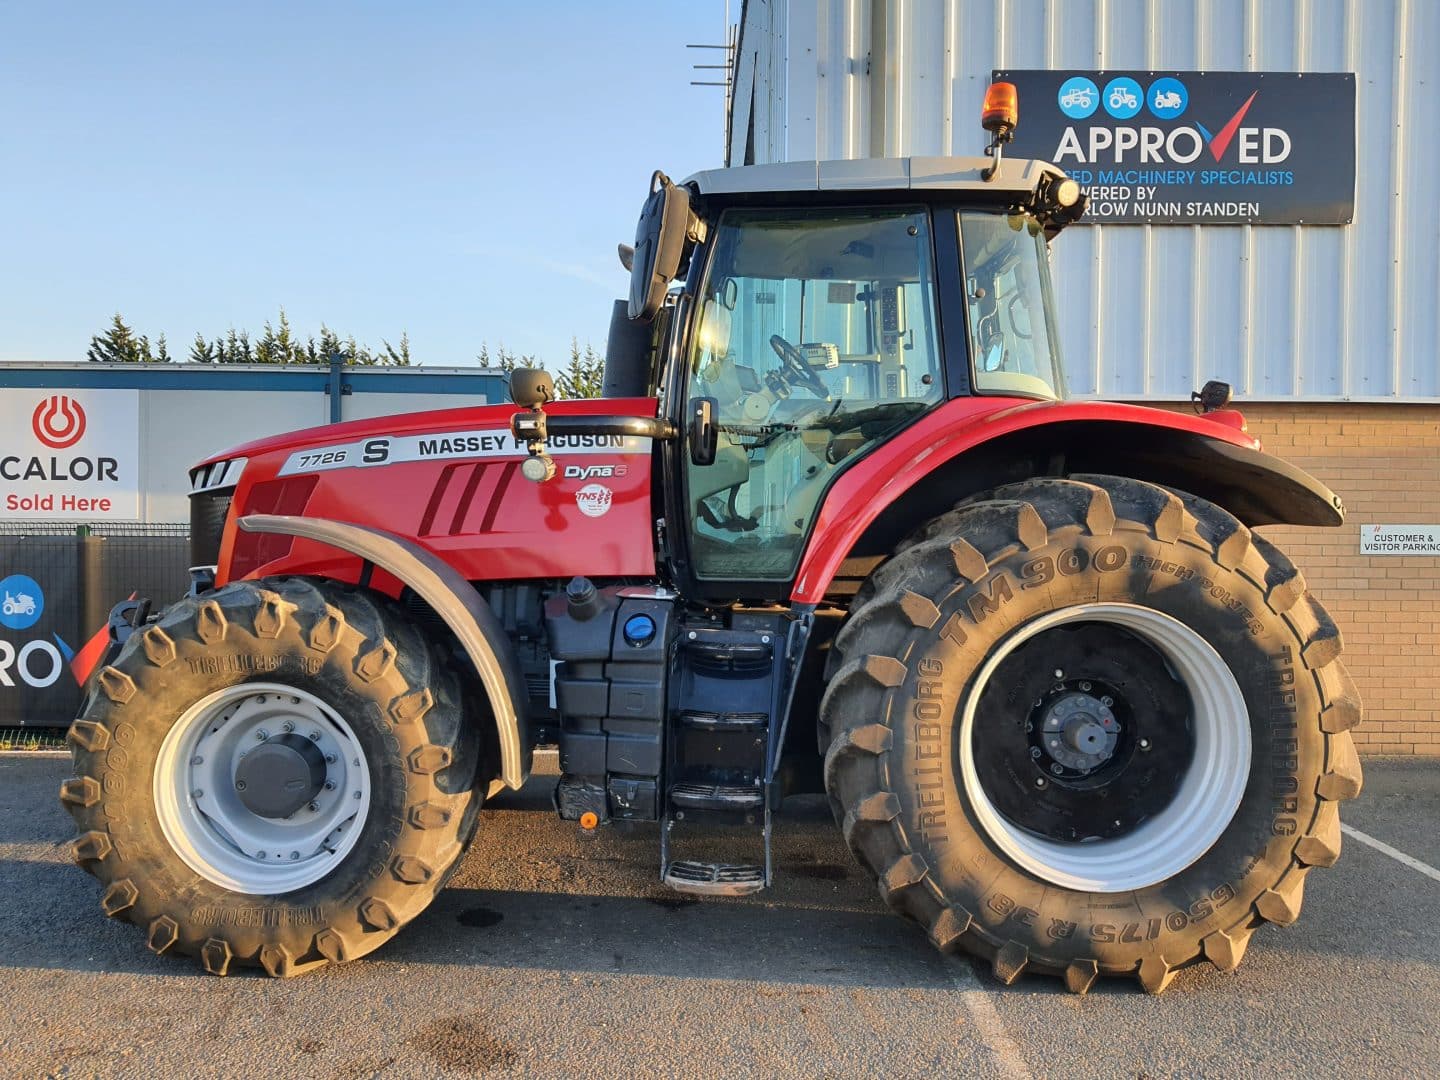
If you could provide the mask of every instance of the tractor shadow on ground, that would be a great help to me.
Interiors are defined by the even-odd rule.
[[[539,782],[486,808],[476,840],[449,886],[409,927],[366,959],[309,978],[350,980],[375,967],[433,965],[554,972],[593,977],[627,976],[866,988],[975,989],[1012,994],[1065,994],[1058,980],[1026,977],[1007,989],[990,977],[987,964],[937,955],[921,931],[887,910],[869,877],[847,852],[822,798],[788,799],[775,832],[776,882],[772,889],[744,899],[700,899],[671,892],[659,883],[657,826],[604,829],[589,841],[548,811],[548,782]],[[71,864],[65,846],[73,826],[51,794],[68,765],[36,762],[0,774],[0,844],[0,971],[29,969],[207,979],[195,961],[153,956],[135,926],[100,915],[98,883]],[[1238,974],[1225,977],[1203,965],[1181,974],[1172,992],[1235,994],[1241,984],[1278,966],[1394,959],[1440,968],[1440,939],[1407,934],[1403,942],[1355,934],[1353,912],[1368,909],[1377,921],[1430,925],[1440,920],[1440,895],[1417,873],[1359,844],[1348,843],[1340,866],[1313,874],[1303,917],[1295,928],[1263,928]],[[1374,794],[1394,807],[1393,820],[1376,821],[1377,833],[1404,837],[1430,817],[1432,777],[1420,785],[1403,776],[1391,788],[1377,782]],[[1129,980],[1102,980],[1090,996],[1136,993]],[[1353,817],[1364,826],[1375,811],[1363,796]]]

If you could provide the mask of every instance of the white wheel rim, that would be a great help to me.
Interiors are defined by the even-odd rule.
[[[163,742],[156,762],[153,791],[159,826],[175,853],[198,875],[232,892],[253,895],[276,895],[297,890],[319,881],[339,865],[357,841],[369,811],[372,786],[364,752],[351,727],[330,706],[303,690],[275,683],[245,683],[215,692],[193,705],[177,720]],[[245,806],[235,788],[236,768],[244,755],[268,736],[292,732],[311,740],[325,756],[325,785],[309,805],[284,818],[262,817]]]
[[[985,662],[964,704],[959,735],[959,754],[963,789],[984,832],[1015,864],[1042,880],[1075,891],[1112,893],[1132,891],[1166,881],[1200,859],[1224,833],[1236,813],[1249,778],[1251,737],[1248,709],[1235,676],[1212,646],[1198,633],[1162,612],[1133,604],[1096,603],[1065,608],[1034,619],[1009,636]],[[1024,642],[1057,626],[1080,621],[1106,623],[1125,628],[1157,648],[1190,694],[1195,756],[1168,807],[1124,836],[1107,839],[1068,843],[1041,837],[1011,823],[997,810],[985,792],[975,762],[973,735],[977,703],[998,666]]]

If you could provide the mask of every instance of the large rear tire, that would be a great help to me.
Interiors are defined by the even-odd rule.
[[[362,956],[386,941],[430,903],[456,864],[475,828],[482,796],[476,785],[482,750],[478,724],[466,718],[457,680],[422,633],[383,597],[330,583],[282,579],[240,582],[177,604],[132,639],[98,676],[69,735],[76,776],[63,784],[60,797],[81,830],[71,849],[78,864],[105,884],[101,908],[142,928],[153,952],[196,956],[212,974],[223,975],[236,965],[254,965],[279,978]]]
[[[1340,661],[1340,633],[1286,557],[1215,505],[1128,479],[1097,476],[1030,481],[1002,488],[931,522],[874,574],[834,643],[836,664],[820,709],[831,735],[825,781],[850,846],[891,905],[920,923],[941,950],[963,949],[987,959],[1006,985],[1028,970],[1062,976],[1070,990],[1084,993],[1099,975],[1134,975],[1147,992],[1161,992],[1179,969],[1204,959],[1231,971],[1262,922],[1289,924],[1298,918],[1307,871],[1334,863],[1340,852],[1338,801],[1358,795],[1362,777],[1349,732],[1361,717],[1358,697]]]

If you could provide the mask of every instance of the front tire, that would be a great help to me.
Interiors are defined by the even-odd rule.
[[[225,975],[234,965],[253,965],[281,977],[365,955],[387,940],[432,902],[474,831],[482,798],[475,786],[482,753],[477,725],[464,717],[459,685],[424,635],[384,598],[335,584],[282,579],[239,582],[175,605],[129,640],[111,665],[100,671],[69,736],[76,772],[60,792],[81,833],[71,847],[76,862],[106,885],[101,908],[142,928],[152,951],[196,956],[212,974]]]
[[[1308,868],[1333,864],[1341,849],[1337,802],[1358,795],[1362,776],[1348,730],[1360,719],[1359,700],[1341,663],[1339,632],[1284,555],[1215,505],[1132,480],[1099,476],[1012,484],[933,521],[875,573],[834,643],[837,664],[820,709],[833,734],[826,759],[826,782],[853,852],[876,876],[885,900],[923,925],[938,948],[977,953],[1007,985],[1026,970],[1058,975],[1083,994],[1100,974],[1134,975],[1148,992],[1161,992],[1179,969],[1204,959],[1231,971],[1258,925],[1297,919]]]

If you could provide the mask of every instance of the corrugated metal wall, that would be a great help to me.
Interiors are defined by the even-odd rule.
[[[1224,378],[1245,398],[1440,402],[1440,0],[747,0],[737,65],[731,162],[770,161],[981,152],[980,105],[992,68],[1043,68],[1355,72],[1359,122],[1355,224],[1351,226],[1087,226],[1070,229],[1055,246],[1064,345],[1073,393],[1128,399],[1184,397],[1208,377]],[[885,62],[873,63],[877,41]]]

